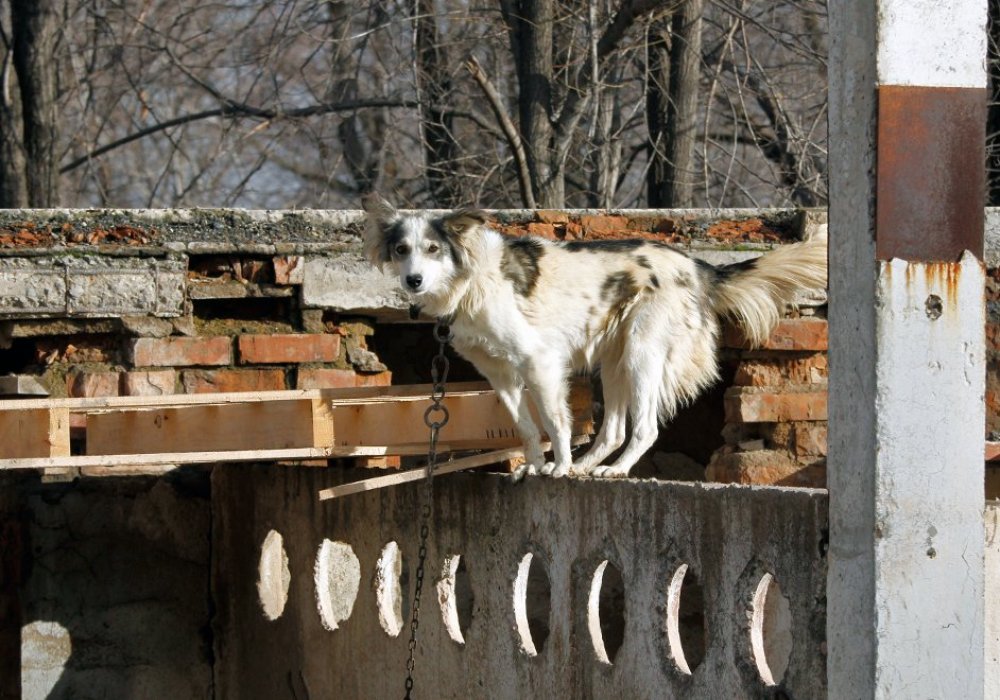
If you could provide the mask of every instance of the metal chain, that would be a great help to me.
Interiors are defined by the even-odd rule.
[[[405,700],[410,700],[414,682],[415,654],[421,599],[427,554],[427,547],[433,499],[433,477],[437,462],[437,446],[440,429],[448,423],[449,415],[447,407],[443,405],[450,362],[445,353],[446,345],[452,338],[448,319],[438,318],[434,330],[434,336],[439,344],[438,354],[432,359],[431,372],[433,387],[431,398],[432,403],[424,413],[424,421],[430,431],[426,476],[423,486],[419,536],[420,541],[415,579],[415,584],[406,667],[407,673],[405,684]]]

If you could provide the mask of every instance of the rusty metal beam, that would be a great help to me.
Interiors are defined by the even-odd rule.
[[[878,87],[878,110],[876,198],[876,255],[879,260],[900,259],[925,262],[956,262],[964,250],[969,250],[981,260],[983,256],[983,209],[985,197],[985,120],[987,93],[985,88],[966,88],[885,85]]]

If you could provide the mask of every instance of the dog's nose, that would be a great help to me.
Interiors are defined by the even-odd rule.
[[[406,282],[409,287],[413,290],[417,290],[420,286],[423,280],[422,275],[418,274],[412,274],[406,276]]]

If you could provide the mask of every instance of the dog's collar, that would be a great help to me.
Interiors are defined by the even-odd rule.
[[[411,304],[409,307],[408,313],[410,320],[417,320],[419,317],[422,310],[421,306],[417,304]]]

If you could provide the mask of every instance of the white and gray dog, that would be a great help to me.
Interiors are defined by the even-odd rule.
[[[488,380],[517,423],[527,461],[514,477],[529,473],[623,477],[656,440],[659,425],[719,378],[717,352],[721,317],[732,318],[754,345],[765,341],[796,290],[826,287],[826,239],[820,238],[784,246],[755,259],[724,266],[712,266],[664,244],[645,240],[619,240],[558,242],[530,237],[510,238],[488,228],[483,212],[462,209],[440,217],[401,213],[375,193],[363,201],[369,218],[364,237],[365,254],[372,263],[396,272],[402,286],[427,315],[452,318],[453,346]],[[604,392],[604,419],[597,438],[587,453],[573,463],[570,448],[572,417],[567,400],[571,374],[599,368]],[[525,388],[535,404],[543,428],[552,441],[554,460],[546,464],[539,430],[532,417]],[[627,415],[633,420],[629,443],[612,465],[601,463],[625,443]]]

